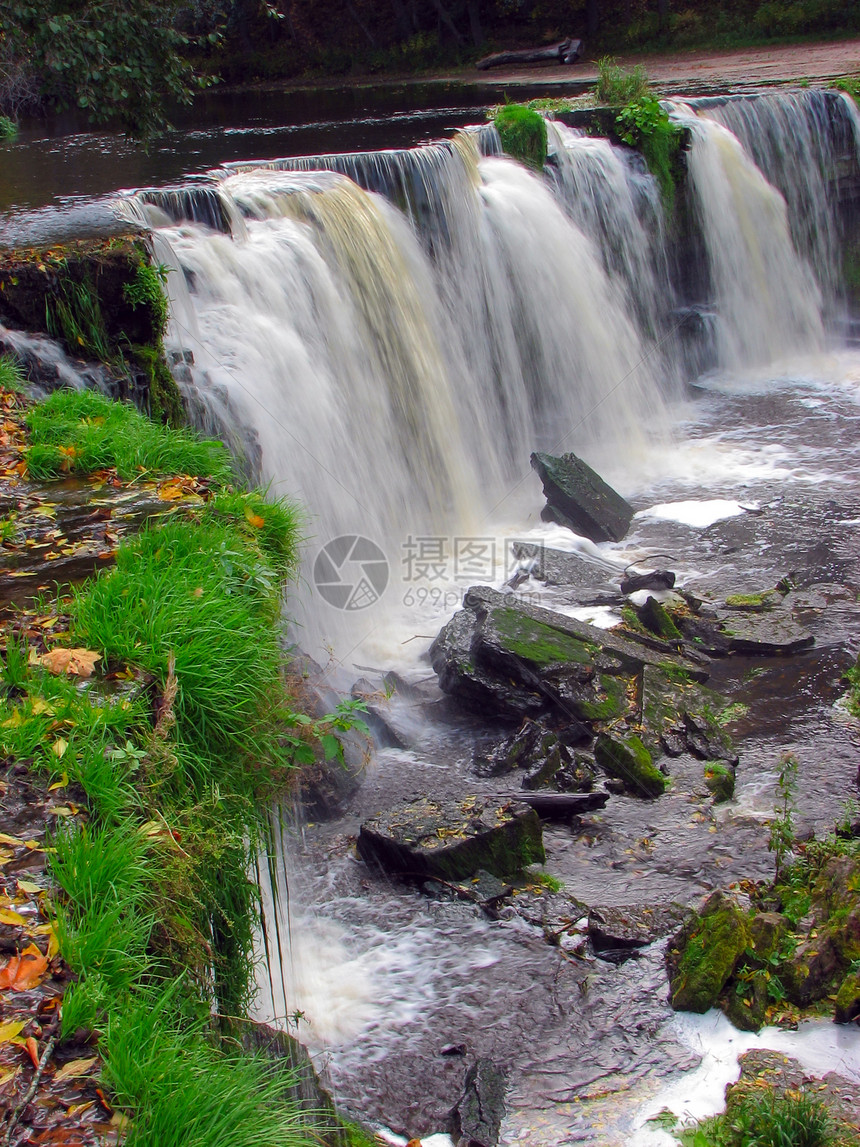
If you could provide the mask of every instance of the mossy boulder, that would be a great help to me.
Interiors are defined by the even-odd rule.
[[[715,803],[722,803],[729,800],[734,796],[735,786],[735,771],[733,766],[720,761],[707,761],[704,768],[704,778],[706,786],[713,797]]]
[[[667,957],[670,985],[670,1001],[673,1009],[704,1013],[715,1005],[751,940],[748,917],[736,903],[719,890],[709,897],[701,911],[682,931],[670,947]]]
[[[608,775],[621,781],[626,791],[631,795],[648,799],[653,799],[662,795],[668,784],[667,778],[654,764],[651,754],[637,734],[613,731],[599,733],[594,750],[596,762]]]
[[[649,595],[644,604],[636,608],[636,612],[641,623],[646,629],[667,641],[682,641],[682,634],[670,613],[657,599]]]
[[[860,1020],[860,969],[849,973],[843,978],[836,996],[834,1014],[835,1023],[847,1023]]]
[[[416,879],[437,878],[448,882],[465,879],[482,870],[500,878],[513,876],[529,865],[545,861],[541,823],[534,810],[515,801],[469,797],[460,802],[444,802],[424,798],[375,817],[362,825],[357,843],[358,853],[366,863],[375,865],[389,872]]]
[[[494,121],[504,153],[538,171],[542,171],[547,158],[547,131],[545,119],[536,111],[519,104],[506,104],[497,111]]]

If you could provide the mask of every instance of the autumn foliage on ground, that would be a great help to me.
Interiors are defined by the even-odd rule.
[[[221,446],[153,426],[131,409],[94,396],[63,392],[37,406],[1,388],[0,493],[10,526],[0,536],[9,552],[28,549],[18,506],[59,500],[91,479],[82,463],[93,435],[101,441],[91,460],[111,477],[99,486],[117,513],[138,484],[151,483],[152,509],[142,530],[119,540],[91,578],[71,588],[46,581],[40,596],[8,600],[17,582],[7,577],[2,639],[4,680],[0,700],[0,757],[6,762],[0,802],[6,821],[0,843],[0,1098],[7,1107],[6,1143],[88,1144],[114,1141],[150,1147],[316,1143],[312,1119],[291,1099],[291,1074],[267,1059],[237,1053],[228,1017],[242,1016],[251,988],[256,890],[247,877],[267,795],[284,790],[295,762],[312,758],[356,720],[348,709],[316,720],[296,710],[285,689],[281,626],[282,593],[295,568],[300,522],[293,506],[229,486],[229,459]],[[59,463],[52,482],[35,483],[27,466],[48,439]],[[117,444],[150,438],[155,449],[136,453],[133,465]],[[171,473],[165,467],[192,455],[208,467]]]

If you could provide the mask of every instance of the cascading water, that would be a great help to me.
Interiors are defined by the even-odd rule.
[[[575,450],[602,466],[621,441],[629,461],[648,421],[658,418],[663,402],[646,346],[625,310],[625,293],[607,276],[593,243],[568,219],[545,182],[506,159],[480,158],[473,137],[464,134],[453,142],[373,164],[365,181],[388,188],[409,214],[320,162],[298,171],[295,163],[229,173],[217,192],[244,221],[245,235],[233,236],[186,224],[159,232],[173,252],[165,261],[183,270],[174,294],[189,283],[193,322],[182,305],[174,305],[173,340],[194,352],[198,393],[228,407],[251,435],[265,480],[307,505],[319,544],[343,534],[362,534],[383,544],[393,566],[407,536],[486,534],[497,521],[517,520],[518,496],[532,449]],[[316,648],[357,638],[332,611],[302,620],[305,640]],[[337,156],[329,167],[349,166]]]
[[[705,242],[718,317],[717,336],[720,367],[732,373],[787,362],[799,355],[820,352],[824,344],[821,293],[809,264],[797,253],[792,242],[785,199],[766,180],[733,133],[715,121],[698,116],[687,104],[671,104],[673,118],[690,132],[691,144],[687,158],[690,186]]]

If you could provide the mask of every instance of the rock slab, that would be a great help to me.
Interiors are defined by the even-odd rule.
[[[633,508],[588,465],[572,453],[559,456],[543,453],[532,453],[530,463],[541,479],[547,500],[547,514],[551,519],[596,542],[619,541],[627,534],[633,515]]]
[[[534,810],[516,800],[499,800],[468,797],[461,802],[445,803],[424,797],[372,819],[362,825],[357,843],[358,853],[366,863],[404,877],[454,882],[468,878],[481,870],[503,879],[534,863],[542,863],[545,859],[540,818]]]

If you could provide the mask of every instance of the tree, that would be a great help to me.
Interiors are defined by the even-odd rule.
[[[84,109],[93,124],[117,123],[128,135],[146,142],[167,127],[167,107],[170,101],[189,103],[195,90],[211,82],[196,75],[193,66],[180,55],[189,40],[174,26],[180,0],[46,0],[37,6],[29,0],[0,0],[0,113],[15,115],[26,104],[62,109],[74,106]]]

